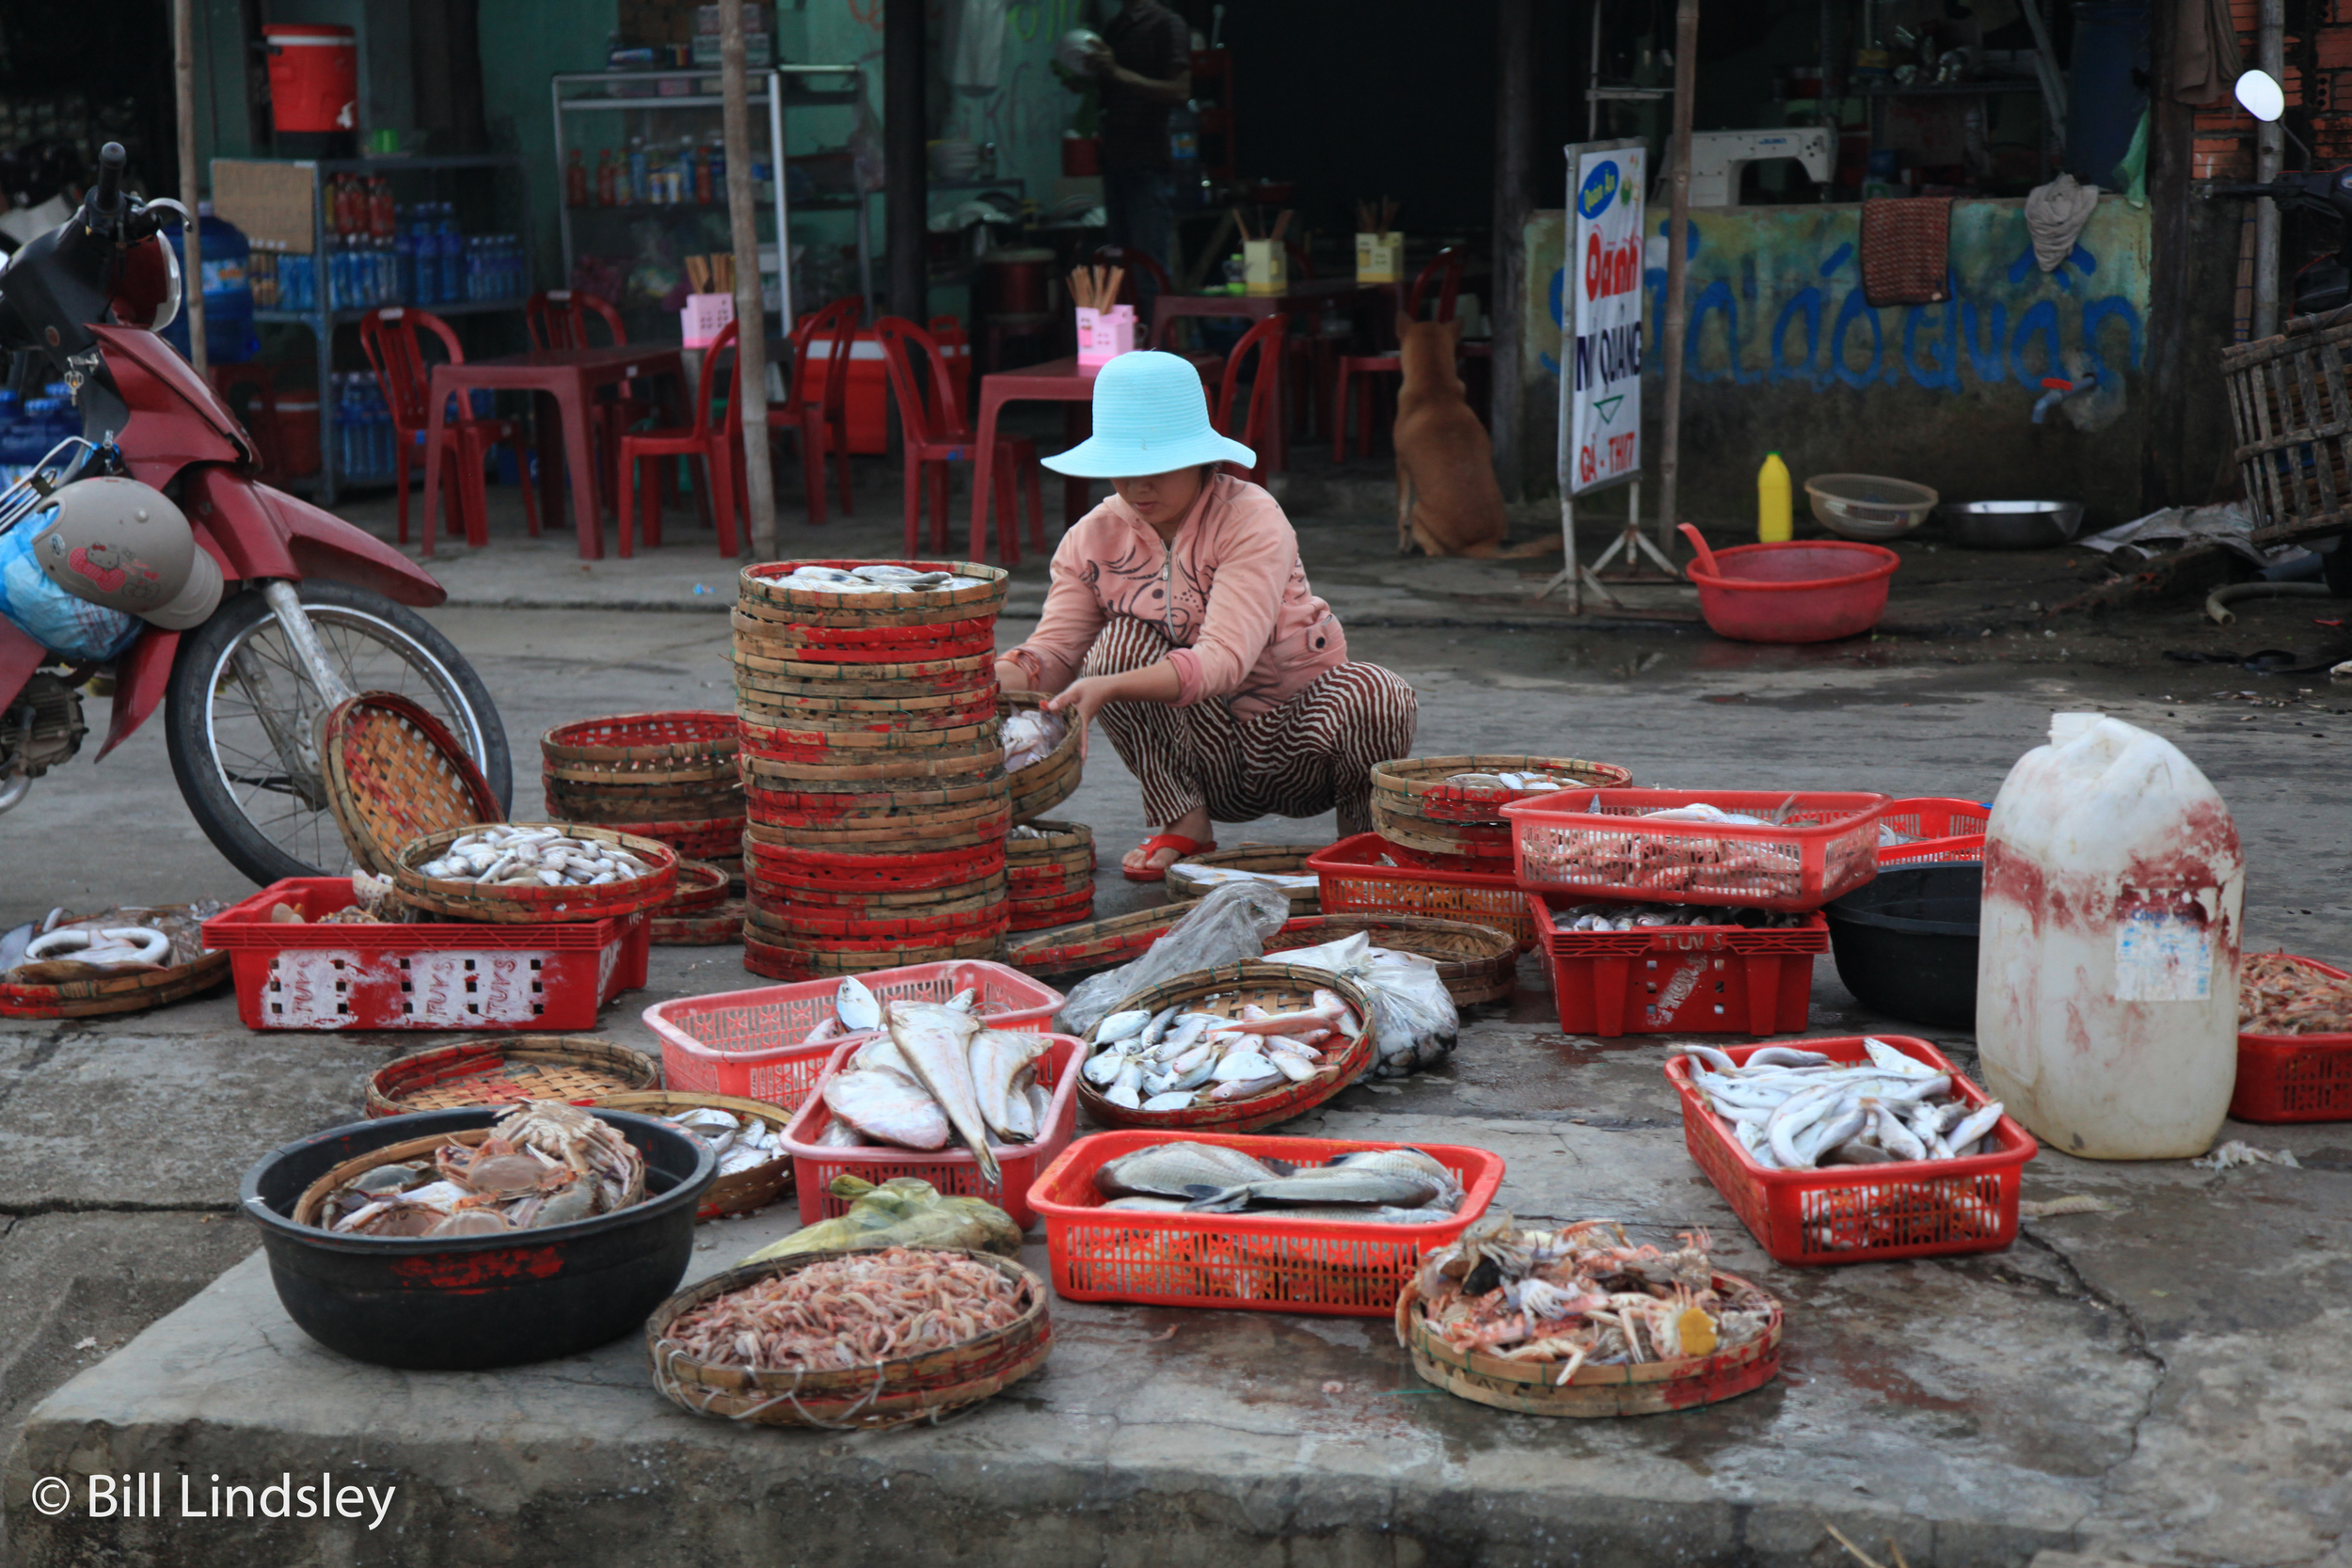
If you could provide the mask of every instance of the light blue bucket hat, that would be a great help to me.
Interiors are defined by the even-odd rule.
[[[1073,477],[1113,479],[1156,475],[1203,464],[1230,461],[1254,468],[1257,457],[1249,448],[1218,433],[1211,423],[1203,387],[1197,368],[1180,356],[1157,351],[1136,351],[1114,356],[1098,373],[1092,400],[1093,435],[1072,450],[1041,459],[1044,467]]]

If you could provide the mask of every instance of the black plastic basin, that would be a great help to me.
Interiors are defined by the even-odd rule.
[[[1860,1001],[1875,1010],[1907,1022],[1951,1028],[1974,1028],[1982,877],[1980,862],[1884,867],[1871,882],[1826,906],[1836,966],[1841,982]]]
[[[262,1159],[246,1175],[241,1195],[245,1210],[261,1227],[276,1291],[292,1319],[316,1341],[358,1360],[416,1370],[472,1370],[527,1363],[574,1354],[634,1332],[680,1282],[691,1257],[697,1203],[717,1174],[709,1148],[652,1117],[604,1109],[592,1113],[618,1129],[645,1157],[647,1198],[639,1205],[590,1219],[507,1235],[441,1240],[340,1235],[293,1222],[292,1212],[309,1184],[347,1160],[409,1139],[488,1128],[509,1112],[485,1108],[426,1112],[343,1125],[290,1144]]]

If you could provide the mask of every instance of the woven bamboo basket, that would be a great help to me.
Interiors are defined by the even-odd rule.
[[[400,850],[420,836],[505,818],[485,776],[446,727],[415,701],[396,693],[372,690],[341,702],[322,720],[319,739],[328,805],[355,863],[379,876],[392,876]]]
[[[777,1275],[792,1273],[820,1261],[882,1248],[805,1253],[738,1267],[681,1291],[658,1307],[645,1325],[652,1382],[663,1395],[691,1412],[739,1421],[834,1431],[884,1430],[942,1418],[989,1398],[1043,1369],[1053,1343],[1044,1282],[1014,1260],[963,1249],[921,1249],[953,1253],[997,1271],[1023,1291],[1023,1313],[1013,1323],[945,1350],[835,1371],[791,1371],[722,1367],[696,1360],[666,1338],[671,1323],[703,1303]]]
[[[698,1223],[730,1215],[754,1213],[773,1204],[792,1192],[793,1156],[784,1149],[775,1158],[743,1171],[719,1177],[705,1195],[696,1216]],[[594,1102],[596,1106],[669,1118],[683,1111],[707,1107],[755,1119],[781,1133],[793,1115],[766,1101],[722,1095],[658,1090],[644,1090],[612,1094]]]
[[[737,716],[750,742],[755,730],[780,730],[851,734],[903,733],[912,736],[993,721],[995,691],[986,689],[972,692],[875,697],[844,695],[837,686],[814,695],[794,696],[759,690],[738,690]]]
[[[1027,835],[1012,834],[1007,840],[1007,863],[1016,869],[1054,864],[1090,875],[1096,868],[1093,831],[1089,825],[1060,821],[1034,820],[1023,824],[1033,832]]]
[[[728,765],[739,748],[733,716],[716,711],[682,710],[619,715],[552,726],[540,740],[545,777],[589,784],[621,782],[685,783],[724,780],[733,776]]]
[[[1422,955],[1436,961],[1438,974],[1457,1007],[1507,999],[1516,994],[1518,946],[1512,935],[1471,924],[1423,917],[1341,914],[1291,919],[1265,944],[1267,956],[1340,941],[1359,932],[1369,933],[1374,946]]]
[[[586,822],[619,832],[666,843],[685,860],[711,863],[739,859],[741,838],[746,819],[744,799],[739,786],[729,814],[698,820],[608,820],[593,816],[564,815],[563,820]]]
[[[679,863],[676,893],[655,912],[660,917],[675,918],[708,910],[727,900],[731,879],[724,870],[701,862],[683,860]]]
[[[834,938],[876,939],[897,936],[919,942],[929,939],[955,941],[991,927],[1001,929],[1008,913],[1001,882],[977,895],[918,905],[861,907],[814,906],[796,901],[766,898],[755,890],[746,899],[746,921],[771,934],[768,939],[787,943],[818,942]]]
[[[749,872],[771,891],[822,895],[850,893],[885,895],[924,893],[954,888],[1007,873],[1008,862],[1001,840],[977,847],[886,854],[842,853],[775,847],[759,840],[747,840]]]
[[[992,652],[994,634],[993,618],[976,617],[962,621],[899,627],[836,627],[773,620],[747,613],[739,609],[732,613],[733,646],[740,652],[803,662],[824,662],[850,665],[883,662],[920,662]]]
[[[943,748],[866,754],[845,762],[817,763],[774,760],[758,754],[745,757],[740,764],[746,787],[770,792],[843,793],[853,794],[905,790],[927,791],[985,782],[1002,774],[1004,752],[993,738],[969,750]]]
[[[1233,1133],[1252,1132],[1294,1118],[1338,1095],[1370,1067],[1373,1050],[1371,1001],[1359,984],[1320,970],[1272,962],[1243,962],[1183,974],[1123,999],[1112,1012],[1145,1009],[1156,1012],[1181,1003],[1188,1009],[1238,1018],[1244,1006],[1254,1004],[1275,1014],[1309,1007],[1316,989],[1335,991],[1346,1001],[1364,1028],[1339,1059],[1304,1083],[1287,1083],[1255,1096],[1221,1104],[1166,1112],[1146,1112],[1113,1104],[1083,1075],[1076,1087],[1080,1101],[1099,1126],[1206,1130]],[[1090,1053],[1094,1035],[1085,1037]]]
[[[745,827],[745,843],[780,848],[873,855],[982,847],[1001,842],[1009,824],[1009,808],[1003,800],[984,800],[947,810],[895,811],[821,822],[800,819],[774,823],[753,816]]]
[[[910,782],[900,789],[866,781],[838,789],[814,788],[755,775],[747,782],[748,816],[768,825],[848,826],[856,818],[882,819],[916,816],[946,826],[964,813],[977,816],[1009,809],[1010,797],[1000,767],[982,772]]]
[[[750,617],[798,625],[850,627],[938,625],[993,617],[999,612],[1009,582],[1007,569],[979,563],[918,561],[823,560],[756,563],[739,569],[738,610]],[[847,571],[865,565],[903,565],[918,571],[944,571],[980,581],[981,586],[917,594],[879,592],[867,594],[824,594],[781,587],[778,581],[802,565],[825,565]]]
[[[1009,933],[1022,933],[1060,928],[1089,920],[1093,912],[1094,892],[1089,884],[1077,893],[1059,900],[1008,899]]]
[[[1084,726],[1070,724],[1062,740],[1041,760],[1011,776],[1015,823],[1026,823],[1059,805],[1074,793],[1082,779],[1085,738]],[[1009,719],[1017,710],[1037,708],[1047,699],[1041,693],[1007,689],[998,694],[997,712],[1000,719]]]
[[[769,692],[780,696],[839,696],[872,700],[902,696],[945,695],[978,691],[994,685],[993,658],[989,655],[895,664],[838,665],[773,658],[735,651],[729,655],[739,690]]]
[[[1187,904],[1144,910],[1094,922],[1010,944],[1005,960],[1026,974],[1057,985],[1133,960],[1175,925],[1190,908]]]
[[[1408,1283],[1399,1297],[1394,1319],[1398,1343],[1408,1350],[1416,1370],[1431,1384],[1470,1401],[1518,1413],[1548,1417],[1592,1418],[1667,1413],[1722,1401],[1757,1388],[1779,1373],[1784,1312],[1774,1298],[1765,1332],[1741,1346],[1704,1355],[1629,1365],[1581,1367],[1565,1386],[1555,1386],[1557,1364],[1504,1360],[1482,1354],[1458,1352],[1428,1330],[1416,1287]],[[1746,1286],[1735,1276],[1716,1275],[1717,1288]]]
[[[1002,946],[1002,936],[990,936],[946,945],[915,947],[898,941],[861,944],[846,943],[827,946],[788,945],[769,941],[747,926],[743,939],[745,969],[767,978],[794,981],[867,974],[875,970],[963,959],[993,959]]]
[[[1630,783],[1630,771],[1614,765],[1573,759],[1511,754],[1472,754],[1401,759],[1375,764],[1371,770],[1371,813],[1376,832],[1391,842],[1422,853],[1507,860],[1512,857],[1512,833],[1499,808],[1509,801],[1548,792],[1452,785],[1443,782],[1453,775],[1472,772],[1538,772],[1595,788],[1621,787]]]
[[[230,979],[232,955],[227,951],[206,953],[193,962],[134,974],[45,983],[0,984],[0,1017],[30,1019],[72,1019],[116,1015],[141,1011],[201,994]]]
[[[602,1037],[580,1035],[536,1034],[490,1036],[453,1041],[399,1057],[362,1078],[365,1113],[371,1119],[422,1111],[516,1104],[533,1100],[589,1105],[611,1094],[657,1088],[660,1082],[659,1060]]]
[[[939,727],[902,727],[812,728],[742,722],[744,758],[784,763],[843,766],[891,761],[933,751],[969,754],[995,746],[998,724],[993,717]]]
[[[543,796],[548,813],[560,818],[619,827],[653,822],[701,823],[740,817],[745,812],[739,764],[730,757],[724,780],[660,785],[619,783],[597,784],[570,784],[555,779],[543,779]]]
[[[1164,881],[1170,900],[1188,901],[1200,898],[1218,883],[1190,877],[1188,867],[1201,866],[1296,875],[1311,875],[1305,860],[1328,846],[1245,844],[1234,848],[1195,855],[1168,866]],[[1320,889],[1289,890],[1287,895],[1294,916],[1320,912]]]
[[[486,1127],[409,1139],[374,1148],[333,1167],[307,1187],[294,1204],[292,1217],[296,1224],[318,1227],[321,1208],[334,1191],[370,1170],[388,1164],[405,1163],[429,1157],[445,1143],[456,1143],[472,1148],[481,1146],[492,1133]],[[644,1175],[641,1168],[618,1206],[608,1213],[635,1205],[644,1197]]]
[[[755,867],[746,888],[749,905],[778,915],[791,910],[839,918],[851,916],[907,917],[951,913],[1010,896],[1003,871],[961,882],[909,891],[884,891],[806,885],[773,879]]]
[[[426,878],[413,867],[431,862],[468,828],[453,829],[418,839],[402,849],[393,870],[394,895],[410,906],[464,919],[508,923],[586,921],[658,909],[676,893],[678,855],[665,844],[592,825],[550,822],[567,836],[598,840],[623,847],[655,868],[648,875],[599,887],[485,887],[480,884]]]
[[[712,909],[681,917],[656,915],[648,923],[648,940],[653,945],[691,947],[739,944],[746,910],[745,902],[739,898],[731,898]]]

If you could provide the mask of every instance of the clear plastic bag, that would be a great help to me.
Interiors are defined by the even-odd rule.
[[[1361,933],[1317,947],[1280,952],[1278,961],[1323,970],[1362,985],[1374,1005],[1375,1058],[1369,1076],[1396,1076],[1433,1065],[1454,1047],[1459,1028],[1458,1012],[1433,960],[1423,956],[1372,946],[1370,933]]]
[[[1062,1032],[1082,1037],[1130,996],[1175,976],[1221,965],[1263,958],[1265,941],[1281,927],[1291,915],[1286,895],[1263,882],[1248,882],[1216,887],[1135,961],[1084,979],[1070,993],[1057,1022]]]
[[[85,601],[56,585],[42,571],[32,555],[33,536],[40,520],[38,516],[0,536],[0,616],[56,654],[75,660],[108,660],[122,653],[135,638],[143,624],[129,613]]]

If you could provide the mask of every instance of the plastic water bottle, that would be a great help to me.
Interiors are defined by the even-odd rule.
[[[443,302],[454,303],[466,300],[464,267],[464,241],[451,203],[439,203],[437,229],[439,270],[438,295]]]
[[[1758,513],[1757,537],[1761,543],[1786,542],[1793,538],[1791,482],[1789,473],[1779,453],[1769,452],[1757,475]]]

